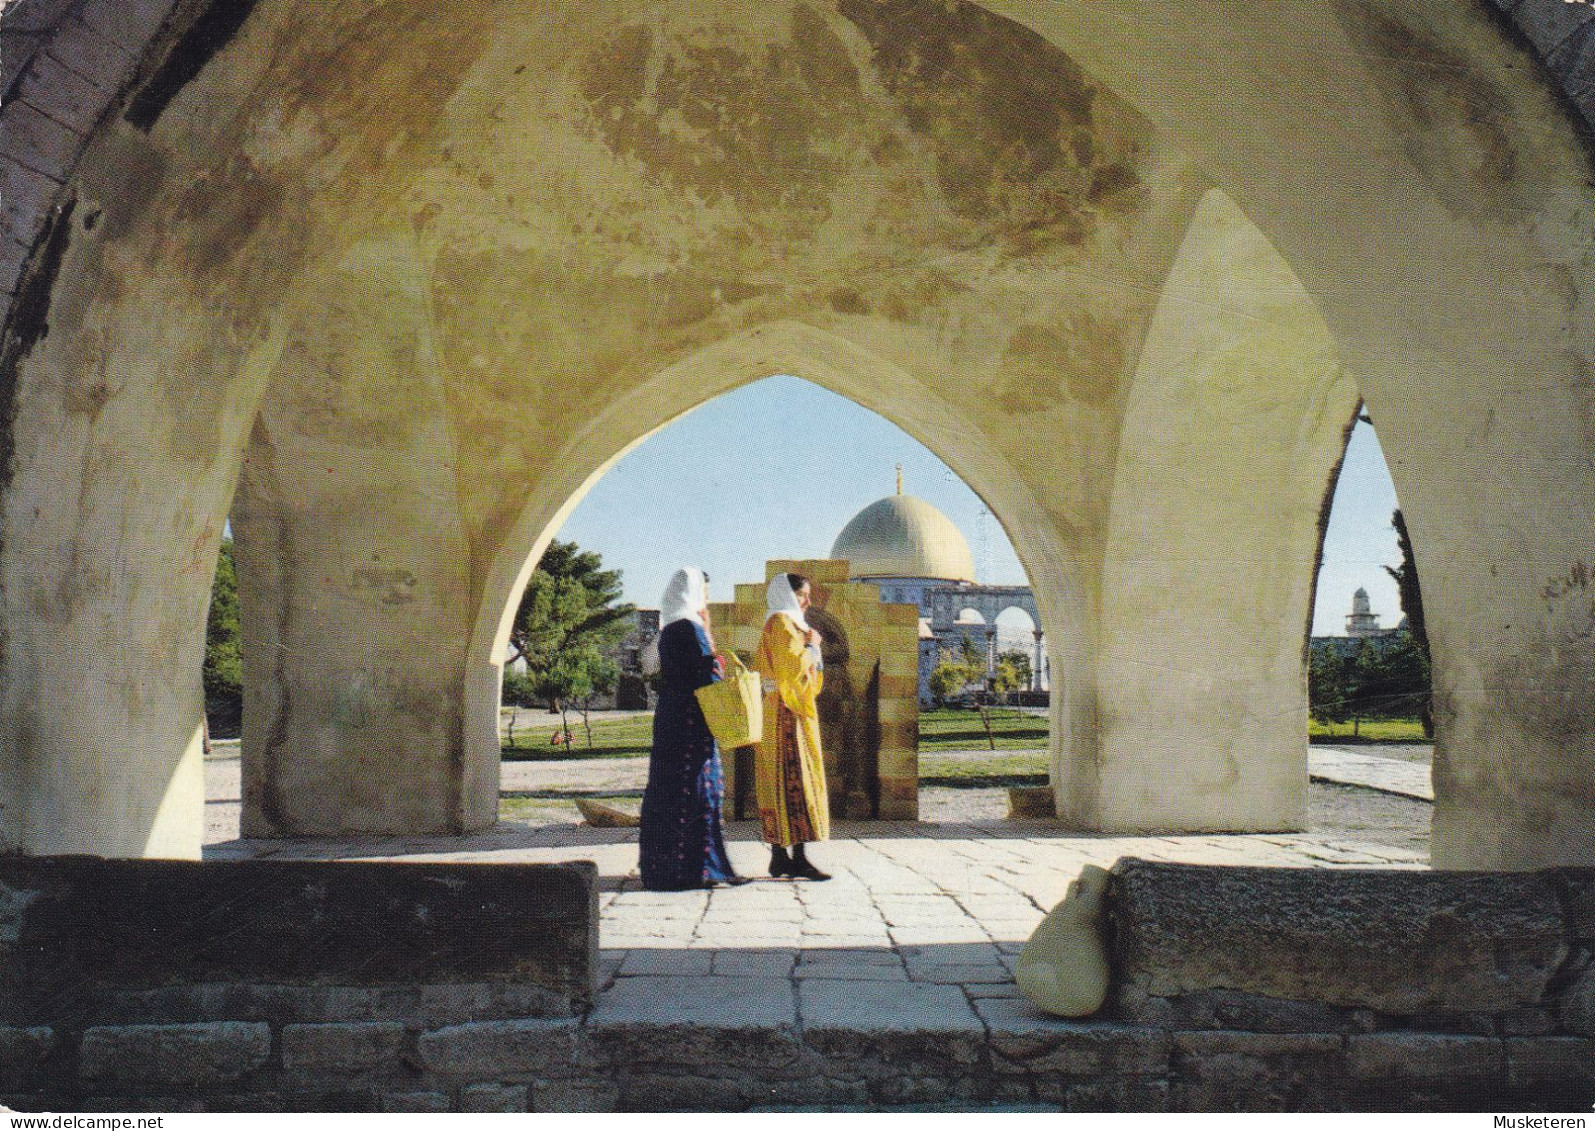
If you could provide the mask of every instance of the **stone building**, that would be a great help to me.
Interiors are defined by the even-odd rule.
[[[1354,638],[1371,638],[1382,634],[1378,616],[1371,612],[1370,599],[1366,589],[1359,587],[1353,595],[1352,610],[1346,617],[1346,636]]]
[[[680,1071],[760,1030],[757,1009],[713,1030],[644,1025],[597,1042],[547,1029],[548,999],[493,1027],[457,1023],[502,1007],[531,945],[565,941],[589,1000],[566,994],[566,1015],[590,1005],[596,876],[567,865],[569,921],[532,918],[557,904],[493,868],[277,864],[289,884],[197,866],[205,825],[202,665],[209,581],[231,515],[246,648],[241,820],[247,836],[458,833],[498,820],[500,666],[515,594],[573,502],[629,446],[698,404],[777,372],[805,377],[881,413],[927,444],[1000,514],[1029,570],[1052,650],[1051,773],[1063,825],[1089,831],[1297,829],[1308,819],[1302,654],[1324,503],[1360,402],[1376,415],[1422,575],[1437,704],[1431,873],[1384,901],[1320,899],[1283,868],[1263,871],[1277,914],[1258,921],[1256,875],[1232,866],[1148,901],[1162,921],[1138,936],[1139,988],[1186,986],[1185,1003],[1134,995],[1158,1027],[999,1025],[989,1012],[916,1048],[788,1017],[760,1070],[854,1069],[891,1086],[906,1055],[944,1076],[1000,1066],[1044,1077],[981,1095],[1022,1104],[1072,1070],[1067,1106],[1437,1106],[1590,1104],[1589,888],[1595,853],[1595,428],[1595,82],[1595,9],[1562,0],[1094,0],[686,0],[438,4],[433,0],[16,0],[0,12],[0,847],[6,859],[12,995],[53,1009],[3,1029],[8,1070],[94,1075],[102,1107],[174,1098],[173,1081],[233,1080],[274,1064],[257,1107],[293,1107],[295,1085],[332,1063],[338,1083],[391,1057],[393,1080],[527,1102],[530,1065],[558,1089],[599,1051],[644,1108],[662,1093],[713,1106],[725,1073]],[[197,933],[169,932],[173,920],[243,893],[270,910],[260,994],[215,993],[252,952],[202,916]],[[116,1025],[157,1001],[237,1003],[225,1014]],[[1280,988],[1301,956],[1325,964],[1316,996]],[[458,1002],[439,1030],[387,1002]],[[90,870],[105,875],[63,914],[63,887]],[[434,952],[427,923],[478,933]],[[395,961],[372,963],[371,923],[399,949]],[[361,981],[398,969],[412,982],[394,995]],[[79,993],[129,975],[128,991],[92,1002]],[[107,934],[105,893],[135,893]],[[1423,993],[1400,994],[1416,940]],[[328,908],[326,932],[307,948],[301,926]],[[454,983],[446,996],[413,983],[431,969]],[[318,869],[361,884],[348,902]],[[1353,869],[1323,882],[1355,898]],[[1297,950],[1258,952],[1302,928]]]
[[[1366,589],[1359,587],[1354,593],[1350,612],[1345,616],[1346,630],[1345,635],[1314,636],[1310,638],[1309,647],[1313,653],[1332,651],[1346,658],[1354,657],[1365,643],[1381,652],[1397,646],[1407,636],[1408,626],[1404,616],[1395,628],[1382,628],[1377,614],[1372,613],[1369,596]]]
[[[883,601],[916,604],[920,618],[918,696],[922,707],[931,704],[930,674],[944,650],[957,650],[969,640],[985,658],[988,676],[994,675],[1001,645],[997,620],[1007,609],[1018,608],[1028,615],[1034,628],[1032,639],[1023,642],[1031,656],[1032,692],[1044,689],[1046,668],[1041,618],[1030,587],[978,585],[968,543],[956,525],[929,502],[903,494],[900,473],[897,493],[866,506],[845,525],[833,544],[830,558],[848,561],[852,579],[876,585]]]
[[[769,580],[781,572],[799,572],[811,579],[812,603],[807,615],[811,625],[821,633],[825,678],[819,702],[819,717],[832,813],[838,817],[914,820],[918,813],[918,707],[916,671],[919,621],[914,604],[886,602],[877,586],[850,578],[847,561],[813,559],[768,561],[764,583],[736,585],[734,602],[710,604],[718,643],[734,650],[751,667],[767,615],[766,594]],[[727,808],[735,819],[752,815],[751,749],[727,758]]]
[[[512,597],[574,498],[635,441],[710,398],[778,372],[807,378],[881,413],[929,446],[991,505],[1026,563],[1051,646],[1052,773],[1060,818],[1084,830],[1296,828],[1307,819],[1301,636],[1310,608],[1319,516],[1359,401],[1375,412],[1422,571],[1438,701],[1433,859],[1446,867],[1517,868],[1595,860],[1595,657],[1589,633],[1595,437],[1588,425],[1595,336],[1589,5],[1549,0],[1301,0],[1160,5],[1130,3],[676,0],[634,5],[427,3],[26,0],[4,7],[0,386],[0,847],[10,852],[197,857],[204,825],[201,667],[208,586],[229,515],[236,538],[245,652],[244,829],[269,836],[477,830],[497,820],[499,667]]]

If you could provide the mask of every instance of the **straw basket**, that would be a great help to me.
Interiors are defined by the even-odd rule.
[[[749,745],[759,741],[762,734],[762,705],[761,682],[759,675],[745,667],[735,653],[728,650],[726,654],[728,669],[723,680],[697,688],[695,693],[711,732],[723,748],[727,749]]]

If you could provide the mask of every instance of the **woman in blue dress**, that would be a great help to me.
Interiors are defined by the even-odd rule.
[[[655,717],[648,780],[641,809],[640,868],[643,886],[650,890],[684,890],[747,882],[736,875],[727,857],[722,830],[723,774],[719,752],[694,693],[697,688],[718,680],[723,673],[708,626],[706,575],[688,567],[672,576],[661,602],[661,630],[656,642],[661,680]]]

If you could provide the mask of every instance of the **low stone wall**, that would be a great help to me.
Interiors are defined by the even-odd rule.
[[[844,1008],[791,1010],[789,982],[720,978],[724,1000],[701,1002],[692,1024],[646,993],[591,994],[594,894],[592,866],[480,866],[0,861],[0,956],[40,977],[52,951],[94,990],[42,998],[9,973],[0,1036],[0,1102],[21,1110],[543,1111],[945,1107],[1087,1110],[1588,1110],[1595,1097],[1595,872],[1560,870],[1534,874],[1324,871],[1119,863],[1108,900],[1116,995],[1100,1019],[1076,1023],[1041,1017],[1004,986],[982,987],[971,1018],[959,986],[922,986],[914,1015],[871,1010],[871,985],[860,982]]]
[[[560,865],[381,864],[255,861],[202,864],[182,861],[17,858],[0,860],[0,1091],[11,1108],[354,1108],[414,1077],[416,1033],[493,1017],[551,1025],[589,1010],[595,998],[597,963],[597,869],[589,862]]]

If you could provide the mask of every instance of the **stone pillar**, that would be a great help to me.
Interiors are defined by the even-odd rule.
[[[402,245],[371,244],[353,251],[329,281],[330,303],[295,335],[262,405],[240,480],[234,511],[246,664],[243,748],[243,831],[246,836],[333,835],[352,833],[456,833],[490,826],[496,818],[496,792],[466,786],[476,775],[465,754],[466,653],[474,619],[469,547],[458,511],[453,439],[434,360],[415,317],[427,301]]]
[[[1116,478],[1102,578],[1102,643],[1096,678],[1099,729],[1098,828],[1256,831],[1302,828],[1307,818],[1307,745],[1303,638],[1311,606],[1320,511],[1359,398],[1310,299],[1260,233],[1224,198],[1212,193],[1199,210],[1152,322],[1129,403]],[[1226,295],[1222,309],[1189,297],[1214,293]]]
[[[996,678],[997,660],[996,631],[995,627],[987,627],[986,632],[986,651],[987,669],[986,673],[988,682]]]

